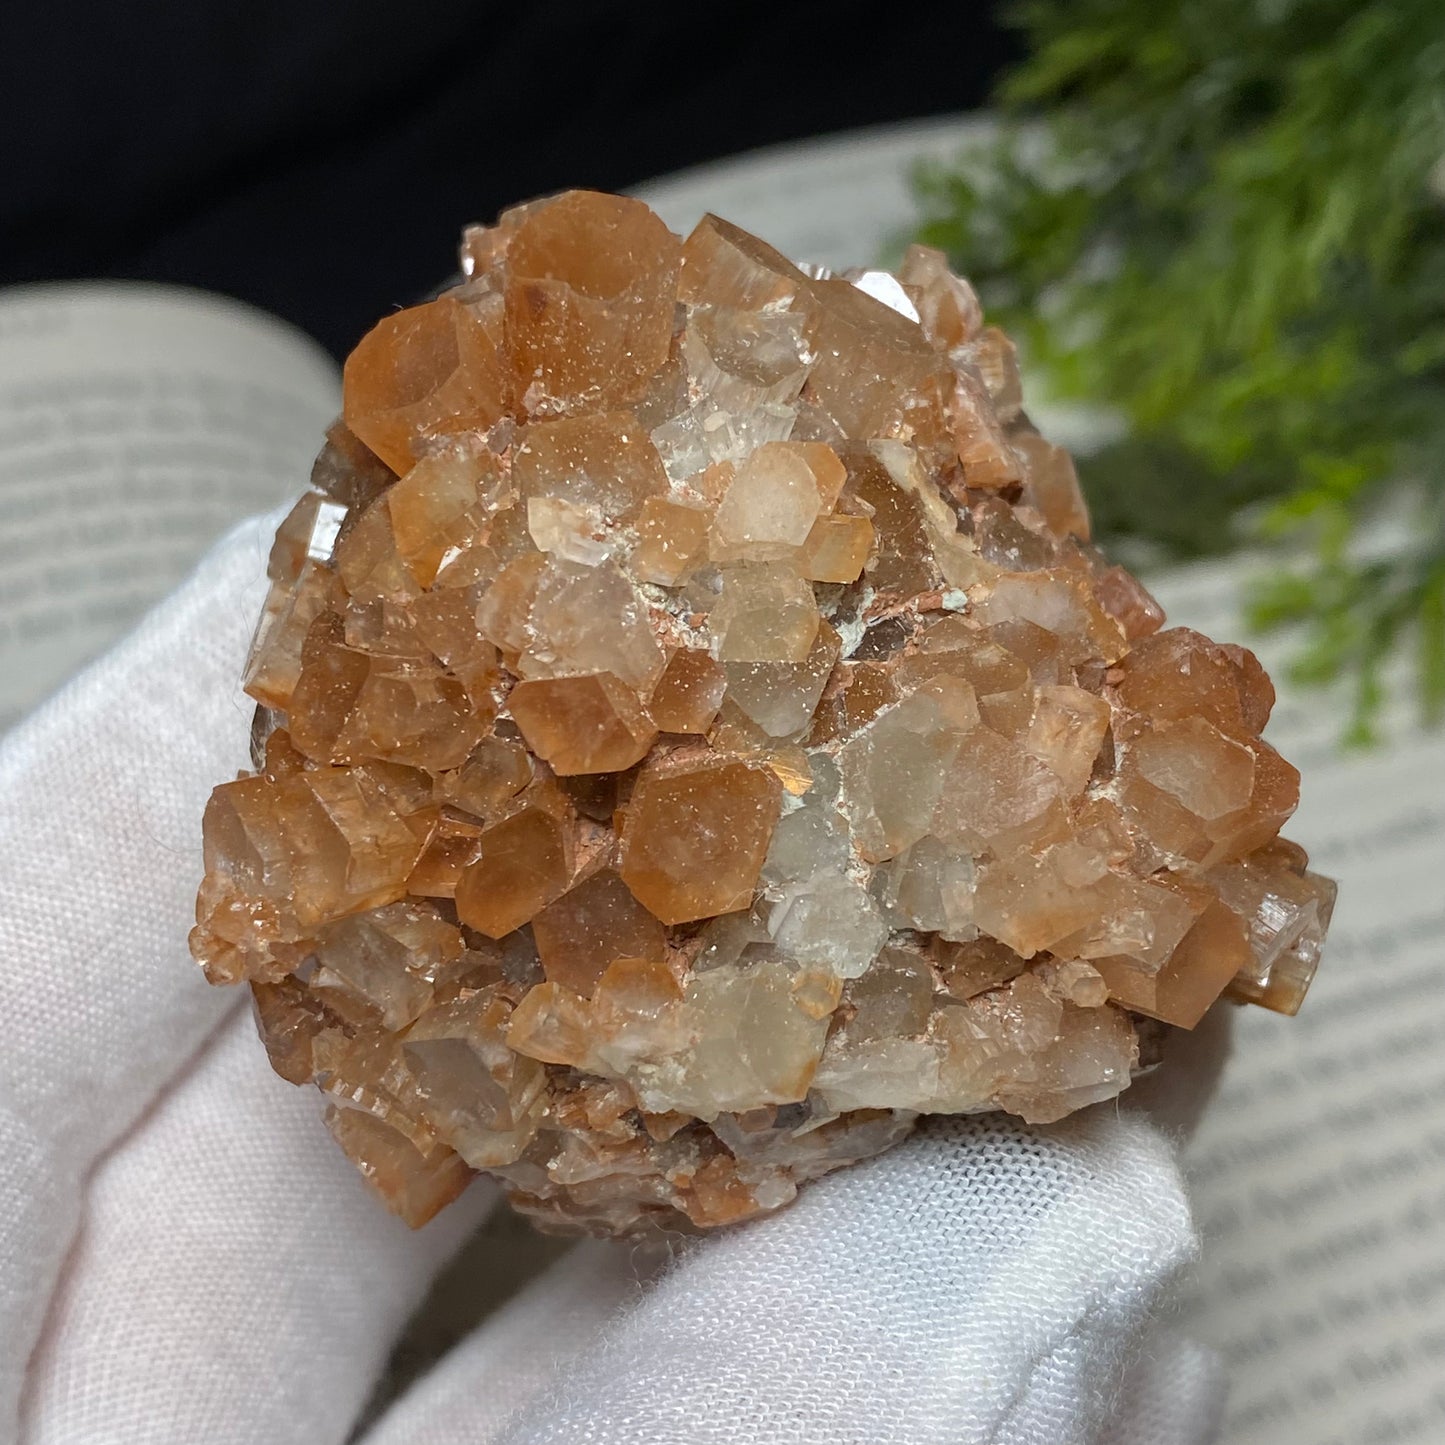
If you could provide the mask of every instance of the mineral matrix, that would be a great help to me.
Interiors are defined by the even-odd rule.
[[[1221,994],[1293,1013],[1313,973],[1334,891],[1277,832],[1297,802],[1297,773],[1261,738],[1274,690],[1251,653],[1163,623],[1146,590],[1094,551],[1073,465],[1024,416],[1013,348],[935,251],[912,247],[897,273],[808,274],[757,239],[710,215],[682,242],[640,202],[578,191],[516,209],[464,236],[462,284],[378,324],[346,363],[343,411],[270,555],[271,588],[245,677],[257,709],[254,773],[217,787],[204,817],[206,868],[191,945],[214,983],[248,983],[272,1066],[287,1080],[320,1086],[334,1137],[396,1212],[419,1225],[486,1170],[544,1227],[620,1234],[718,1225],[782,1206],[805,1180],[888,1148],[927,1114],[999,1109],[1044,1122],[1121,1091],[1166,1023],[1190,1028]]]

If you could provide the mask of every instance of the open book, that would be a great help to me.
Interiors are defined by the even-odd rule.
[[[1233,1387],[1223,1436],[1230,1445],[1437,1445],[1445,1436],[1445,878],[1445,736],[1414,733],[1403,704],[1381,752],[1343,757],[1336,749],[1340,713],[1329,698],[1284,691],[1269,736],[1303,770],[1303,805],[1288,831],[1342,887],[1321,973],[1298,1019],[1240,1009],[1220,1090],[1184,1152],[1206,1251],[1183,1307],[1185,1326],[1224,1353]],[[238,304],[169,288],[93,286],[35,287],[0,295],[0,728],[30,708],[167,590],[226,525],[299,491],[338,396],[336,367],[303,335]],[[908,223],[907,162],[918,155],[948,153],[961,139],[957,122],[836,140],[714,167],[639,191],[679,230],[706,208],[723,213],[801,258],[835,264],[869,259]],[[1235,606],[1245,562],[1149,579],[1172,619],[1229,640],[1243,637]]]
[[[83,283],[33,286],[0,292],[0,732],[133,623],[145,609],[183,577],[217,534],[248,514],[274,506],[304,485],[321,434],[340,403],[338,370],[321,348],[290,326],[240,303],[179,288],[131,284]]]

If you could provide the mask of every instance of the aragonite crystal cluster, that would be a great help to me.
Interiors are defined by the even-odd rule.
[[[895,1144],[925,1115],[1000,1109],[1043,1122],[1122,1091],[1166,1023],[1190,1028],[1221,994],[1293,1012],[1313,972],[1334,891],[1277,832],[1297,802],[1297,775],[1260,736],[1274,693],[1251,653],[1173,628],[1138,582],[1094,552],[1073,466],[1024,416],[1013,349],[935,252],[913,247],[896,275],[807,273],[757,239],[711,216],[682,241],[640,202],[578,191],[519,208],[464,236],[462,284],[378,324],[346,364],[345,407],[271,553],[272,584],[245,680],[258,704],[254,772],[216,788],[204,820],[206,864],[192,946],[213,982],[249,984],[272,1065],[288,1080],[320,1086],[335,1139],[401,1216],[420,1224],[486,1170],[543,1226],[619,1234],[723,1224],[784,1205],[803,1182]]]

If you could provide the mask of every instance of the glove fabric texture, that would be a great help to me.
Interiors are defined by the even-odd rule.
[[[271,1075],[242,993],[209,987],[185,952],[200,869],[200,816],[211,786],[246,766],[251,709],[237,682],[262,591],[273,516],[238,527],[139,628],[0,742],[0,1442],[52,1445],[341,1445],[352,1433],[398,1334],[436,1275],[497,1199],[485,1181],[415,1234],[387,1214],[327,1135],[318,1098]],[[364,1445],[784,1445],[1202,1445],[1215,1437],[1221,1396],[1215,1359],[1159,1322],[1160,1307],[1197,1247],[1171,1144],[1142,1113],[1105,1105],[1044,1129],[993,1116],[931,1122],[891,1153],[813,1184],[787,1211],[685,1246],[661,1273],[645,1271],[627,1245],[590,1241],[575,1247],[445,1356],[359,1436]]]

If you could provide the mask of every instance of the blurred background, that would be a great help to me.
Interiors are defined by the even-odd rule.
[[[1080,459],[1098,534],[1124,560],[1142,569],[1245,547],[1284,549],[1284,563],[1257,571],[1245,592],[1250,623],[1292,631],[1296,681],[1344,685],[1339,732],[1350,744],[1376,743],[1386,660],[1406,657],[1420,717],[1445,719],[1445,31],[1439,0],[1193,0],[1030,0],[1010,5],[923,0],[902,10],[870,0],[636,6],[619,0],[498,5],[491,0],[247,0],[188,6],[169,0],[60,0],[7,10],[0,70],[0,285],[82,277],[177,282],[241,298],[300,326],[339,360],[379,314],[419,298],[452,271],[458,226],[540,193],[574,185],[620,190],[722,157],[841,132],[987,110],[1003,130],[965,159],[934,149],[926,167],[898,152],[889,207],[859,185],[853,216],[889,209],[900,245],[910,231],[945,249],[1021,346],[1034,400],[1082,402],[1117,420],[1113,435]]]
[[[1235,1387],[1223,1437],[1231,1445],[1439,1444],[1445,1430],[1445,1066],[1438,1021],[1445,1009],[1445,912],[1445,688],[1445,12],[1439,0],[944,0],[656,4],[446,0],[52,1],[6,8],[0,41],[0,285],[91,278],[177,283],[242,299],[299,326],[339,361],[376,318],[423,295],[452,271],[459,226],[566,185],[618,190],[763,147],[805,146],[643,189],[674,226],[714,204],[804,259],[830,259],[828,232],[860,263],[919,237],[946,250],[1020,346],[1031,413],[1078,450],[1098,541],[1144,573],[1175,620],[1230,638],[1276,629],[1259,645],[1282,690],[1270,737],[1305,771],[1304,805],[1290,830],[1343,885],[1326,964],[1305,1013],[1287,1025],[1259,1011],[1239,1021],[1237,1055],[1184,1157],[1205,1246],[1185,1324],[1219,1351]],[[0,728],[130,622],[240,513],[290,495],[335,404],[336,370],[324,356],[296,359],[293,337],[267,341],[268,426],[246,413],[202,417],[241,459],[193,507],[192,529],[96,524],[32,458],[22,426],[3,426],[6,388],[23,402],[31,379],[20,326],[0,343],[0,519],[0,694],[21,670],[3,625],[34,591],[37,629],[96,572],[93,535],[77,540],[72,575],[42,580],[50,515],[134,548],[136,576],[75,625],[76,653],[54,667],[52,633],[25,641],[37,680]],[[491,1228],[510,1233],[499,1273],[495,1237],[478,1242],[472,1266],[445,1280],[394,1359],[389,1390],[435,1358],[475,1314],[482,1263],[500,1291],[536,1260],[505,1214]],[[136,512],[125,489],[155,473],[102,458],[87,495]],[[932,118],[933,126],[818,144],[818,137]],[[197,480],[189,451],[171,469],[178,495]],[[290,437],[274,419],[303,392]],[[160,345],[146,366],[190,366]],[[1060,433],[1070,406],[1095,425]],[[197,350],[221,353],[199,317]],[[16,291],[0,307],[43,306]]]
[[[862,0],[817,4],[746,0],[720,6],[640,5],[622,0],[555,0],[543,6],[482,0],[225,0],[194,6],[165,0],[57,0],[44,6],[7,6],[0,64],[0,283],[92,276],[184,282],[243,298],[302,326],[339,358],[386,308],[418,297],[453,269],[452,238],[462,224],[539,193],[574,185],[613,190],[737,151],[875,123],[973,108],[984,103],[997,72],[1019,48],[985,4],[923,0],[902,10]]]

